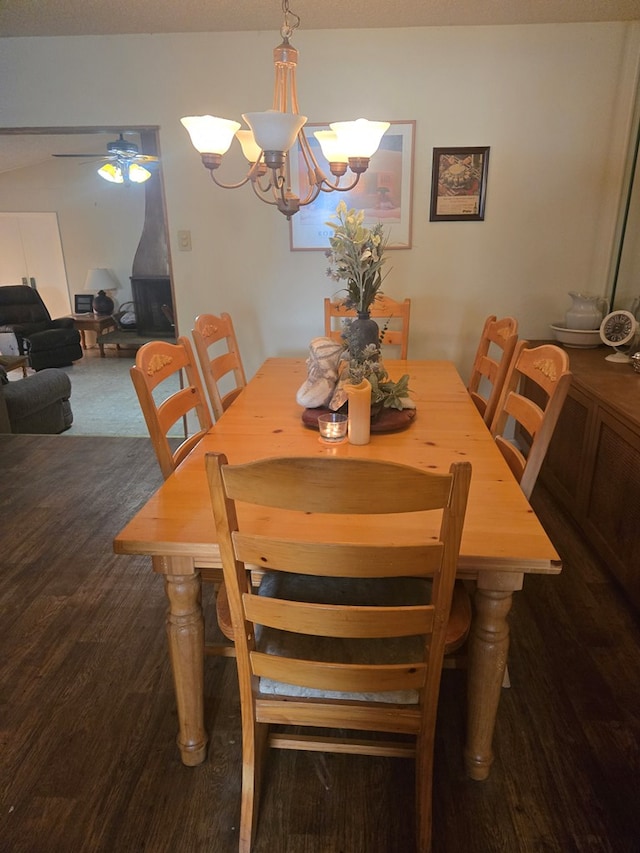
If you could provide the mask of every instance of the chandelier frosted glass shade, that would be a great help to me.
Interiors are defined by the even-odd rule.
[[[241,129],[236,132],[236,137],[240,142],[244,156],[248,162],[253,164],[261,158],[262,150],[256,143],[253,132],[251,130]]]
[[[288,152],[295,142],[297,135],[307,120],[307,117],[273,110],[243,114],[243,118],[252,130],[256,144],[262,151],[279,152]]]
[[[354,121],[330,123],[330,128],[336,134],[339,146],[345,153],[348,158],[371,158],[378,148],[383,135],[390,126],[390,122],[380,122],[370,121],[361,118]]]
[[[181,118],[181,122],[190,134],[192,143],[198,152],[202,154],[214,154],[223,155],[228,151],[236,132],[242,126],[238,122],[208,115],[202,116],[193,116]]]
[[[326,160],[330,163],[341,163],[345,165],[348,163],[348,157],[344,149],[339,142],[337,134],[330,129],[329,131],[318,131],[314,132],[314,136],[320,145],[321,149]]]

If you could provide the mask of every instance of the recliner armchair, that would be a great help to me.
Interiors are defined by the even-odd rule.
[[[65,431],[72,425],[73,417],[70,403],[71,389],[70,379],[64,371],[57,369],[47,369],[19,380],[10,382],[4,369],[0,365],[0,433],[29,434],[56,434]]]
[[[39,294],[34,288],[24,285],[0,285],[0,327],[15,333],[22,353],[29,355],[32,368],[37,371],[51,367],[60,367],[69,365],[83,356],[79,331],[75,329],[72,318],[68,317],[52,319],[47,308]]]

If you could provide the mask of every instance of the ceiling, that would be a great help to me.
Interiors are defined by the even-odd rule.
[[[279,31],[282,20],[282,4],[277,0],[180,0],[179,4],[160,0],[92,0],[47,0],[43,3],[32,0],[0,0],[0,37],[36,37],[219,31]],[[640,0],[481,0],[319,0],[290,0],[293,11],[301,17],[301,29],[359,28],[365,25],[372,28],[465,25],[488,25],[589,22],[640,19]],[[53,153],[106,151],[106,143],[118,135],[110,132],[105,135],[0,135],[0,172],[22,168],[49,159]]]
[[[49,0],[38,2],[31,0],[1,0],[0,5],[0,37],[109,35],[114,34],[279,30],[282,14],[279,0],[182,0],[178,3],[161,0]],[[348,0],[290,0],[291,8],[301,17],[301,29],[413,27],[418,26],[484,25],[587,22],[640,19],[640,0]]]

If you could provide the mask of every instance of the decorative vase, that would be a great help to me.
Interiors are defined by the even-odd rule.
[[[355,358],[360,358],[367,345],[374,344],[377,348],[379,345],[379,327],[375,320],[371,319],[369,311],[357,312],[357,317],[350,322],[348,338],[350,354]]]
[[[114,309],[114,301],[106,294],[104,290],[99,290],[97,295],[93,298],[93,311],[99,315],[110,315]]]

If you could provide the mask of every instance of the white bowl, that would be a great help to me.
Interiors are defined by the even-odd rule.
[[[603,343],[601,339],[599,329],[589,330],[585,330],[569,329],[561,325],[550,325],[551,328],[557,341],[568,347],[581,348],[594,348],[599,346]]]

